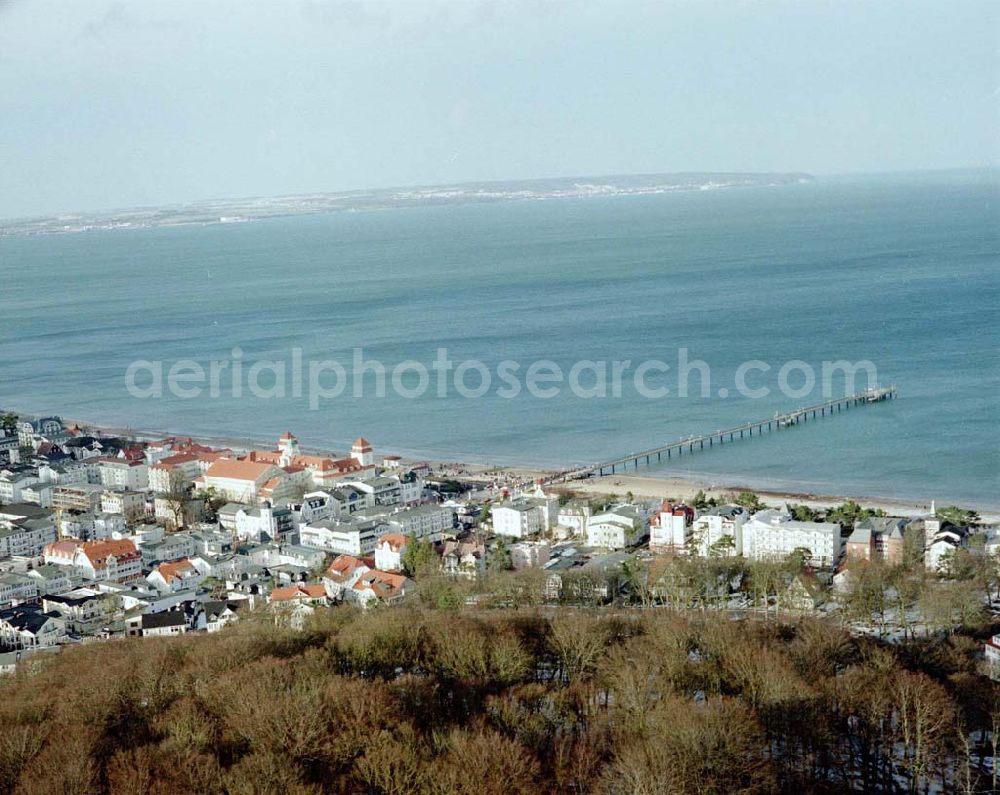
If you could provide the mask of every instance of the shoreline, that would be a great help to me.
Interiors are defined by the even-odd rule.
[[[742,491],[754,492],[768,507],[779,507],[788,502],[813,508],[825,508],[852,500],[868,508],[884,510],[887,514],[913,518],[930,513],[930,503],[902,497],[790,490],[777,487],[753,487],[740,483],[738,476],[727,480],[723,475],[711,481],[706,478],[625,474],[597,477],[552,485],[553,490],[595,495],[624,495],[630,492],[636,497],[690,501],[701,490],[706,496],[727,499]],[[514,487],[530,487],[535,480],[555,472],[555,468],[522,465],[458,462],[431,457],[423,458],[402,456],[403,463],[427,462],[440,475],[470,480],[499,481]],[[67,417],[65,423],[111,435],[132,437],[137,440],[148,441],[174,436],[188,438],[198,443],[244,452],[261,447],[270,447],[273,440],[264,438],[221,436],[113,426]],[[1000,509],[974,505],[962,506],[978,511],[984,524],[1000,523]],[[333,454],[333,450],[304,446],[302,451],[320,454]],[[952,503],[939,501],[940,507]]]

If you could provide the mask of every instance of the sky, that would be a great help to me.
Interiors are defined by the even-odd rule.
[[[994,166],[1000,163],[1000,3],[974,0],[659,0],[550,0],[0,0],[0,218],[154,205],[206,199],[500,179],[682,171],[800,171],[829,174]]]

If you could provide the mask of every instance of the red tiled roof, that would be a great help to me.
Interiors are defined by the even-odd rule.
[[[205,473],[207,477],[215,477],[242,480],[259,481],[274,464],[268,462],[258,462],[251,460],[243,460],[227,458],[218,458],[208,469]]]
[[[334,573],[341,574],[362,565],[362,560],[350,555],[343,554],[336,557],[327,569],[327,573]]]
[[[379,537],[378,541],[379,545],[387,542],[392,547],[393,551],[399,551],[409,543],[409,537],[405,535],[397,533],[385,533]]]
[[[197,570],[187,558],[172,562],[165,562],[158,565],[157,570],[166,582],[170,582],[175,578],[179,579],[186,575],[193,574],[197,574]]]
[[[81,539],[65,539],[47,544],[44,548],[44,553],[48,555],[57,553],[61,555],[72,557],[78,547],[84,543]]]
[[[124,539],[120,540],[109,540],[82,543],[82,550],[92,564],[104,561],[108,556],[113,556],[119,559],[139,558],[140,554],[131,540]]]
[[[184,463],[186,463],[200,459],[198,454],[186,452],[174,454],[165,457],[151,467],[151,469],[163,470],[167,470]]]
[[[288,601],[300,599],[317,599],[326,597],[326,592],[325,587],[321,584],[298,584],[298,585],[276,588],[271,591],[270,601]]]
[[[382,598],[393,594],[393,592],[402,590],[406,580],[405,576],[373,569],[363,574],[353,586],[354,590],[362,591],[368,589],[373,590],[378,597]]]

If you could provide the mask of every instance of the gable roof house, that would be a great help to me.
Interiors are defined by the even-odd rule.
[[[373,567],[374,560],[370,562],[354,556],[343,554],[335,558],[326,571],[322,579],[326,591],[331,599],[338,599],[343,598],[346,591],[351,588],[362,575]]]
[[[140,578],[142,574],[142,557],[132,541],[126,539],[85,542],[78,539],[66,539],[46,545],[43,551],[45,563],[73,566],[86,580],[99,581],[109,581],[119,583]]]
[[[316,606],[324,606],[330,603],[324,584],[298,584],[293,586],[272,589],[269,600],[271,610],[274,614],[276,623],[289,625],[292,629],[302,629],[305,621],[314,611]]]
[[[812,611],[817,609],[825,603],[826,597],[822,587],[816,576],[810,572],[802,572],[791,579],[787,586],[778,598],[779,605],[784,609],[800,611]]]
[[[402,569],[402,555],[410,540],[409,536],[398,533],[385,533],[379,537],[374,556],[376,568],[385,571],[394,572]]]
[[[345,598],[365,608],[376,603],[391,604],[404,599],[407,587],[412,587],[412,581],[402,575],[372,569],[363,573],[345,594]]]
[[[441,568],[444,573],[454,576],[459,576],[469,579],[475,579],[484,572],[487,558],[487,553],[485,544],[450,540],[444,542],[442,549]]]
[[[12,649],[23,649],[55,645],[65,638],[65,623],[56,612],[44,612],[41,607],[34,605],[24,605],[16,607],[0,610],[0,643]]]
[[[0,576],[0,606],[37,599],[38,594],[38,585],[36,580],[26,574],[14,572],[2,572]]]
[[[247,600],[228,600],[226,601],[207,601],[203,603],[201,612],[196,619],[196,629],[203,629],[209,633],[217,632],[229,624],[238,622],[240,619],[239,612],[248,604]]]
[[[127,619],[127,634],[133,636],[156,637],[172,636],[187,633],[190,628],[188,618],[184,611],[179,609],[173,609],[154,613],[144,613]]]
[[[193,588],[203,581],[206,576],[189,559],[185,558],[177,561],[160,563],[145,579],[160,592],[173,592]]]

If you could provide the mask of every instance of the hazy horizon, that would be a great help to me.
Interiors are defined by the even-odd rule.
[[[997,168],[998,68],[995,38],[1000,9],[988,2],[794,3],[771,0],[737,6],[721,2],[483,2],[340,0],[238,3],[233,0],[126,3],[115,0],[0,0],[0,107],[7,109],[0,135],[0,164],[6,189],[0,196],[0,218],[10,219],[173,205],[245,197],[286,196],[419,186],[632,174],[804,172],[819,176]]]
[[[353,187],[334,190],[319,190],[295,193],[260,193],[237,196],[206,196],[156,204],[96,208],[87,210],[67,209],[28,216],[0,216],[0,223],[6,223],[73,215],[91,216],[218,203],[251,201],[261,199],[288,199],[303,196],[335,196],[356,193],[379,192],[471,186],[482,186],[580,179],[611,179],[631,177],[668,176],[695,174],[707,176],[736,175],[749,177],[768,175],[803,175],[815,180],[835,180],[861,178],[898,177],[928,175],[992,173],[1000,177],[1000,164],[979,166],[842,173],[823,173],[812,171],[779,172],[721,171],[684,171],[625,174],[578,174],[554,176],[550,175],[517,179],[468,180],[455,182]]]

